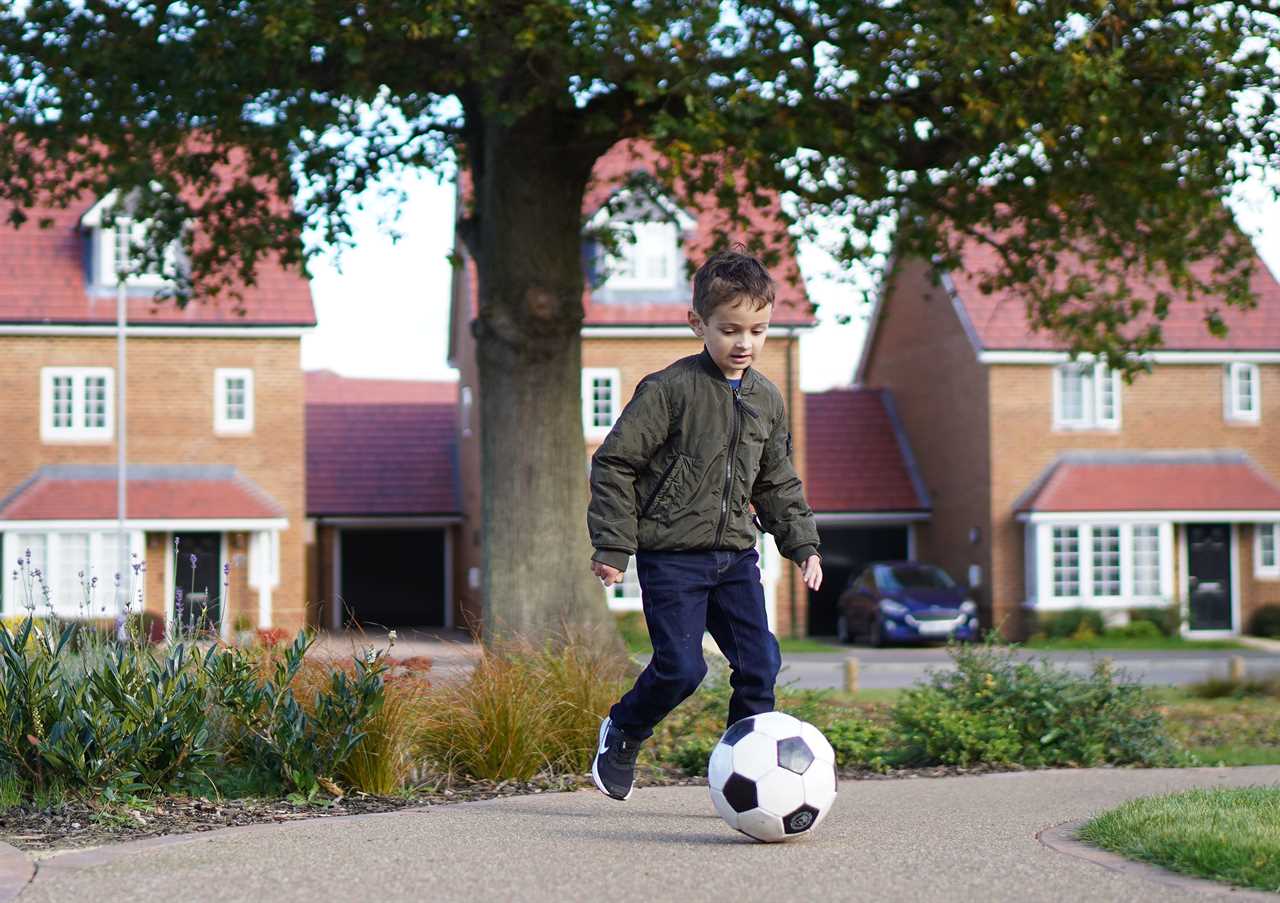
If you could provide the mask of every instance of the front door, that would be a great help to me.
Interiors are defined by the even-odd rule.
[[[221,620],[220,612],[223,581],[221,570],[221,533],[185,533],[178,536],[179,542],[175,572],[175,589],[171,596],[171,603],[174,607],[175,623],[180,625],[184,633],[196,631],[219,631]],[[176,591],[181,590],[181,603]]]
[[[1187,526],[1189,591],[1189,629],[1194,630],[1232,630],[1231,565],[1231,526],[1227,524],[1192,524]]]

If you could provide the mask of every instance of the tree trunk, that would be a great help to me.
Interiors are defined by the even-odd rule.
[[[558,147],[552,118],[542,124],[486,125],[482,150],[473,166],[475,205],[472,244],[478,267],[479,314],[475,326],[479,377],[482,462],[484,628],[487,641],[518,638],[540,641],[567,633],[595,632],[611,624],[603,589],[590,570],[591,550],[586,532],[587,468],[581,410],[581,333],[584,282],[581,237],[581,205],[596,153]]]

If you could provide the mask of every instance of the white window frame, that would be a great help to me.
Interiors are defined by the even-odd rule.
[[[1256,523],[1253,530],[1254,540],[1254,551],[1253,556],[1255,577],[1262,579],[1280,579],[1280,523]],[[1266,564],[1263,559],[1263,533],[1269,533],[1271,537],[1272,561]]]
[[[113,367],[43,367],[41,371],[41,440],[47,443],[66,441],[111,441],[113,437],[115,412],[114,408],[115,392]],[[68,427],[55,427],[53,419],[53,388],[54,378],[69,377],[72,381],[72,425]],[[104,426],[89,428],[86,424],[85,384],[89,378],[104,378]]]
[[[1089,525],[1090,556],[1090,569],[1088,573],[1089,586],[1087,595],[1095,599],[1116,600],[1132,595],[1132,547],[1126,555],[1125,544],[1125,532],[1121,525],[1112,523],[1100,523]],[[1104,595],[1098,592],[1096,587],[1099,580],[1099,569],[1103,566],[1096,555],[1096,544],[1103,530],[1114,532],[1117,545],[1117,566],[1116,585],[1118,591],[1114,594]]]
[[[255,415],[253,370],[246,368],[219,368],[215,370],[214,389],[214,428],[216,433],[222,435],[245,435],[253,432]],[[228,382],[233,379],[243,379],[245,383],[245,415],[243,419],[231,420],[228,415]]]
[[[581,387],[583,429],[587,439],[603,439],[609,433],[621,412],[621,376],[618,368],[583,368]],[[594,423],[594,383],[595,379],[609,379],[611,394],[610,400],[611,408],[611,418],[608,426],[600,426]]]
[[[1260,383],[1260,370],[1257,364],[1244,362],[1231,362],[1224,367],[1224,418],[1227,422],[1256,424],[1260,422],[1261,414]],[[1238,405],[1241,376],[1247,373],[1249,377],[1251,407],[1245,410]]]
[[[635,221],[614,226],[615,232],[630,233],[630,237],[624,235],[618,236],[616,252],[608,254],[605,261],[607,276],[604,286],[609,289],[632,290],[667,290],[676,288],[679,283],[680,249],[680,227],[675,221]],[[639,272],[644,263],[652,259],[661,259],[665,265],[666,274],[660,276],[643,274]],[[630,264],[631,274],[621,270],[626,264]]]
[[[146,596],[145,574],[121,573],[121,597],[116,599],[114,577],[120,563],[103,559],[104,537],[117,534],[114,529],[67,529],[10,530],[0,533],[0,560],[6,561],[3,617],[26,615],[26,611],[13,583],[12,576],[19,555],[23,553],[27,535],[39,535],[44,538],[45,554],[44,576],[50,587],[52,608],[56,618],[75,619],[85,612],[89,618],[115,617],[126,602],[122,595],[132,590],[131,600],[135,611],[145,610]],[[83,612],[79,593],[74,599],[61,599],[54,581],[59,578],[64,554],[63,541],[67,534],[87,534],[89,538],[89,553],[90,569],[85,578],[99,577],[93,600],[101,610]],[[145,536],[143,531],[129,530],[127,534],[131,562],[145,560]],[[36,598],[35,616],[40,617],[48,614],[42,598]],[[138,608],[138,590],[143,592],[142,607]]]
[[[1105,362],[1078,361],[1061,364],[1052,369],[1053,429],[1058,430],[1118,430],[1121,425],[1121,376],[1119,371],[1111,369]],[[1064,409],[1064,381],[1068,373],[1080,373],[1083,408],[1082,416],[1078,418],[1068,418]],[[1108,386],[1111,391],[1112,410],[1110,416],[1102,416],[1104,391]]]
[[[1102,609],[1159,606],[1171,604],[1173,597],[1173,524],[1144,518],[1130,521],[1080,522],[1067,520],[1032,524],[1027,527],[1028,555],[1034,557],[1034,569],[1028,567],[1028,589],[1026,605],[1043,610],[1058,610],[1081,607]],[[1119,528],[1120,556],[1120,596],[1096,596],[1093,587],[1093,544],[1095,528]],[[1053,528],[1077,529],[1078,533],[1079,594],[1074,596],[1057,596],[1054,591],[1053,570]],[[1158,577],[1158,595],[1137,595],[1134,585],[1134,548],[1133,529],[1138,526],[1153,526],[1157,527]]]

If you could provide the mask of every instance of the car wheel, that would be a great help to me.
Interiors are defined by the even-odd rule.
[[[840,644],[847,644],[851,642],[852,638],[850,633],[847,615],[842,613],[838,616],[836,624],[836,631],[837,639]]]
[[[872,621],[868,630],[868,641],[870,645],[876,648],[880,648],[884,646],[886,642],[882,620],[876,616]]]

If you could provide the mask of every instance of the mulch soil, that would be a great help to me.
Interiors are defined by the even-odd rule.
[[[280,799],[211,799],[183,797],[162,797],[128,805],[71,799],[45,808],[23,805],[0,811],[0,840],[26,852],[46,852],[88,848],[166,835],[194,833],[236,826],[386,812],[403,809],[550,792],[566,792],[594,786],[587,776],[562,776],[522,782],[469,782],[398,797],[377,797],[359,793],[309,804]],[[1010,769],[985,767],[977,768],[940,767],[896,770],[885,773],[862,770],[841,771],[841,780],[882,780],[978,774]],[[704,786],[707,779],[653,769],[638,776],[637,786]]]

